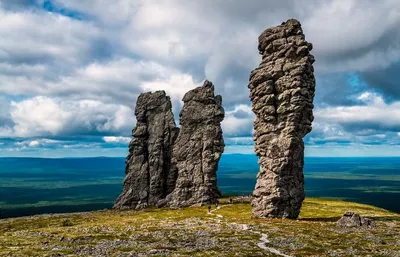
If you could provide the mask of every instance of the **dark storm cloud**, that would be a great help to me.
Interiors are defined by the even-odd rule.
[[[317,85],[314,99],[316,107],[341,106],[350,106],[360,104],[360,102],[357,98],[364,92],[369,89],[366,84],[359,76],[357,73],[352,73],[334,72],[336,73],[316,75],[316,81]]]
[[[367,120],[365,121],[350,121],[338,122],[338,124],[342,126],[346,131],[350,132],[355,135],[366,135],[383,133],[388,132],[399,132],[400,130],[400,122],[388,123],[386,123],[380,120]]]
[[[368,87],[378,92],[383,94],[386,100],[390,102],[400,99],[400,62],[396,62],[396,63],[382,70],[381,69],[362,72],[360,74],[361,78],[365,81]]]

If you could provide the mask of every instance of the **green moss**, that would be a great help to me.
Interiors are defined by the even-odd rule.
[[[71,220],[67,219],[65,219],[64,221],[63,219],[62,226],[64,227],[73,226],[73,224]]]
[[[184,256],[274,256],[257,246],[261,233],[266,233],[271,243],[267,245],[294,256],[329,256],[329,251],[333,251],[339,256],[363,255],[380,256],[382,252],[393,253],[400,252],[400,215],[383,209],[367,205],[329,199],[306,198],[298,220],[274,219],[255,219],[251,217],[251,206],[247,203],[229,205],[227,199],[221,199],[221,209],[215,211],[211,214],[207,214],[207,206],[174,210],[153,208],[139,211],[118,211],[114,210],[75,214],[49,215],[0,220],[0,256],[14,255],[19,256],[50,256],[55,253],[74,256],[75,251],[87,246],[94,247],[111,247],[110,253],[115,256],[123,255],[123,253],[146,254],[152,249],[164,252],[168,255],[180,254]],[[337,228],[335,222],[346,210],[353,210],[365,216],[373,217],[377,222],[377,227],[371,230],[357,229],[344,230]],[[209,244],[195,248],[197,243],[209,240]],[[248,229],[240,229],[241,224],[246,224]],[[218,223],[216,214],[223,216]],[[72,226],[64,226],[67,219]]]

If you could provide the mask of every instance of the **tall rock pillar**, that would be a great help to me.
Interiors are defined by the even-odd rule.
[[[220,95],[214,96],[214,87],[212,83],[206,80],[203,86],[194,89],[186,93],[183,99],[184,105],[180,114],[180,130],[179,135],[174,145],[172,163],[173,169],[177,169],[178,175],[174,191],[167,198],[165,202],[160,201],[159,206],[167,204],[173,207],[182,207],[201,204],[215,203],[220,196],[220,192],[217,187],[217,179],[216,172],[218,168],[218,162],[224,150],[224,143],[222,131],[220,124],[224,117],[224,110],[222,106],[222,99]]]
[[[249,84],[250,96],[252,103],[252,109],[255,114],[254,129],[255,153],[259,156],[260,170],[257,176],[257,182],[253,193],[254,197],[252,203],[253,209],[252,213],[254,217],[278,217],[294,219],[298,217],[302,203],[305,198],[303,169],[304,159],[304,148],[303,137],[311,131],[313,102],[315,86],[314,69],[313,70],[314,57],[310,53],[313,44],[306,42],[299,20],[291,19],[278,26],[267,29],[260,35],[258,48],[262,58],[260,65],[251,72]]]
[[[170,98],[166,95],[164,91],[157,91],[153,93],[143,93],[139,95],[136,105],[135,114],[137,122],[133,132],[134,137],[129,144],[129,153],[126,159],[126,166],[125,171],[126,175],[122,192],[115,203],[114,208],[121,209],[133,209],[143,208],[149,205],[155,205],[160,199],[164,199],[167,195],[173,191],[177,175],[176,170],[171,169],[172,149],[179,130],[176,126],[173,115]]]

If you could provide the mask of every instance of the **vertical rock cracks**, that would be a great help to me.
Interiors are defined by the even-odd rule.
[[[221,123],[224,118],[224,110],[222,106],[222,97],[218,95],[214,96],[214,85],[210,82],[206,80],[203,86],[192,90],[185,94],[183,100],[184,104],[180,116],[180,123],[181,127],[180,132],[173,149],[173,157],[172,162],[178,171],[178,176],[175,188],[171,195],[168,196],[166,200],[171,207],[181,207],[204,203],[215,203],[217,199],[221,196],[219,189],[218,191],[216,172],[218,168],[218,163],[223,152],[225,146],[221,127]]]
[[[259,156],[260,170],[257,176],[257,182],[253,193],[254,197],[252,204],[254,217],[274,217],[297,218],[304,198],[304,178],[303,174],[304,156],[304,148],[303,137],[311,131],[313,102],[315,87],[314,68],[313,70],[314,57],[309,53],[312,49],[312,44],[306,41],[300,24],[297,20],[291,19],[278,26],[267,29],[260,35],[258,48],[262,58],[260,65],[251,72],[249,84],[250,96],[252,103],[252,109],[255,114],[254,129],[255,153]]]
[[[120,209],[136,209],[155,205],[160,206],[183,207],[198,204],[215,203],[221,192],[217,188],[216,172],[218,168],[218,163],[225,146],[220,124],[224,117],[224,110],[222,106],[222,97],[214,95],[214,87],[212,83],[206,80],[203,85],[186,93],[183,99],[184,105],[180,114],[180,131],[175,125],[170,98],[162,91],[141,94],[138,98],[135,112],[137,123],[133,131],[133,138],[129,145],[129,153],[126,160],[126,177],[124,181],[123,191],[116,201],[114,207]]]
[[[252,204],[254,217],[272,217],[297,218],[305,196],[303,171],[304,159],[304,148],[303,137],[310,132],[313,119],[313,103],[315,84],[313,64],[315,60],[311,54],[312,44],[306,41],[300,24],[297,20],[291,19],[278,26],[267,29],[260,35],[258,49],[263,58],[259,66],[250,73],[249,86],[252,109],[255,114],[254,129],[255,152],[259,157],[260,170],[257,176],[257,182],[253,193],[254,197]],[[221,126],[224,115],[221,96],[215,96],[213,83],[205,81],[204,85],[186,93],[183,99],[184,105],[180,114],[181,131],[175,126],[169,97],[163,91],[141,94],[138,99],[135,114],[138,122],[133,132],[134,139],[130,143],[123,191],[115,203],[114,208],[140,208],[150,205],[179,207],[216,202],[221,192],[217,189],[216,173],[220,157],[224,150],[224,143]]]
[[[149,205],[155,205],[160,199],[164,199],[166,195],[172,192],[174,188],[177,175],[175,170],[171,169],[171,153],[173,145],[177,137],[179,129],[175,125],[170,98],[166,95],[164,91],[157,91],[153,93],[144,93],[139,96],[137,100],[135,112],[136,120],[136,126],[132,132],[133,138],[129,144],[129,153],[126,159],[126,166],[125,171],[126,175],[122,192],[115,203],[114,208],[122,209],[129,208],[127,209],[143,208]]]

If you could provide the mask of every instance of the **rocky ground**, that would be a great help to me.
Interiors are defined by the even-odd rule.
[[[54,215],[44,215],[0,220],[0,256],[400,256],[400,215],[371,206],[341,201],[307,198],[303,205],[299,220],[271,219],[251,219],[251,205],[237,198],[232,206],[226,198],[217,210],[214,205],[210,214],[207,210],[207,206],[186,208],[177,210],[161,209],[150,209],[139,211],[117,211],[109,210],[85,213]],[[336,222],[342,214],[350,209],[364,216],[373,218],[376,222],[376,227],[370,229],[364,228],[338,228]]]

